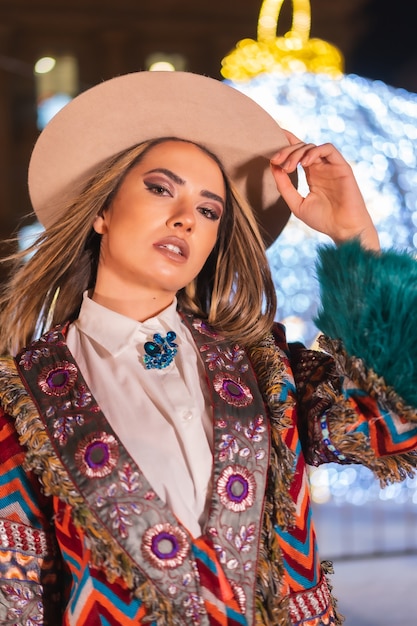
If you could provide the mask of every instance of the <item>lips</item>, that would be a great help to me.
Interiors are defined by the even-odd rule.
[[[168,257],[178,261],[179,260],[184,261],[188,259],[189,255],[189,246],[187,242],[182,239],[177,237],[170,236],[165,238],[154,243],[153,246],[159,250]]]

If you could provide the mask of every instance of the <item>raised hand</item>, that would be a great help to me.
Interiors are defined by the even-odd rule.
[[[294,214],[310,227],[331,237],[336,244],[354,238],[359,238],[364,247],[379,250],[379,239],[352,170],[350,166],[340,153],[332,144],[328,143],[322,145],[306,144],[289,132],[285,131],[289,144],[274,155],[271,161],[271,166],[278,190]],[[309,189],[308,195],[304,198],[292,184],[288,174],[294,172],[299,164],[304,168]]]

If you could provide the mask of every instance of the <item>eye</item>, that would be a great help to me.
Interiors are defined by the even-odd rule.
[[[155,183],[147,181],[144,181],[147,190],[156,195],[161,195],[170,194],[170,190],[167,187],[160,183]]]
[[[215,221],[219,220],[220,218],[220,213],[214,209],[207,207],[201,207],[198,209],[201,214],[208,219]]]

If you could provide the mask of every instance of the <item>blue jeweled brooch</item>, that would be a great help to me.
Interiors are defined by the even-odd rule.
[[[177,344],[173,342],[176,338],[176,333],[173,331],[168,331],[166,337],[164,337],[158,333],[153,334],[153,341],[149,341],[144,344],[144,349],[146,353],[143,358],[146,369],[162,369],[171,364],[177,352]]]

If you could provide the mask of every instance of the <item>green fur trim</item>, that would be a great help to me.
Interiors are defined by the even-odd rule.
[[[316,322],[319,329],[329,337],[341,340],[349,356],[361,358],[365,364],[385,380],[407,404],[417,407],[417,327],[415,316],[417,309],[417,263],[414,257],[404,252],[389,251],[378,253],[363,249],[356,239],[338,247],[328,246],[320,248],[317,270],[321,291],[321,307]]]
[[[80,528],[88,539],[94,565],[102,567],[110,583],[120,576],[132,591],[144,604],[148,611],[147,620],[156,622],[158,626],[179,626],[182,622],[179,617],[172,614],[172,608],[169,602],[162,598],[153,585],[147,581],[125,552],[121,549],[116,541],[96,519],[90,511],[83,498],[74,487],[64,467],[55,452],[34,404],[23,385],[11,358],[1,358],[0,363],[0,403],[8,415],[14,419],[20,442],[27,451],[25,459],[25,469],[38,475],[46,496],[55,496],[72,507],[72,518],[76,526]]]

